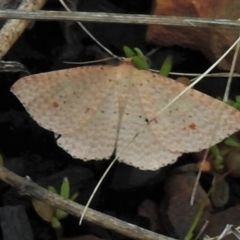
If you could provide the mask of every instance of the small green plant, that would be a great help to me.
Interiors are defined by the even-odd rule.
[[[62,226],[60,220],[64,218],[69,214],[61,209],[57,209],[41,201],[34,199],[33,198],[32,203],[33,205],[35,210],[40,217],[47,222],[51,224],[51,226],[55,229],[58,239],[62,239]],[[69,181],[67,177],[66,176],[63,180],[60,191],[60,194],[55,187],[51,186],[48,187],[48,190],[53,193],[58,194],[64,198],[67,199],[74,201],[78,196],[78,193],[74,193],[71,197],[69,197],[70,193],[70,188]]]
[[[239,110],[240,110],[240,96],[236,96],[238,97],[235,97],[235,101],[231,100],[228,100],[226,103],[231,106]]]
[[[124,46],[123,49],[124,53],[127,58],[131,58],[133,59],[133,63],[136,68],[143,70],[147,70],[149,69],[149,65],[147,60],[143,53],[142,52],[139,48],[134,48],[133,50],[130,48],[126,46]]]
[[[161,67],[159,73],[160,71],[160,74],[164,76],[168,76],[172,68],[172,56],[170,55],[168,55],[164,61]]]
[[[223,157],[220,152],[219,149],[220,148],[216,145],[215,145],[211,147],[210,150],[212,154],[213,154],[215,158],[213,162],[214,168],[216,170],[220,170],[224,169]]]
[[[231,147],[235,147],[240,148],[240,143],[238,139],[237,139],[235,135],[231,136],[225,139],[224,142],[225,144]]]
[[[124,46],[123,49],[124,53],[127,58],[131,58],[133,59],[133,63],[135,67],[141,70],[147,70],[150,68],[148,59],[147,59],[139,48],[136,48],[132,49],[127,46]],[[160,74],[164,76],[168,76],[169,72],[171,71],[172,65],[172,56],[168,55],[170,56],[167,56],[162,65],[159,72],[160,72]]]

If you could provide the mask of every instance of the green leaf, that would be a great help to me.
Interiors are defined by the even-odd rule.
[[[149,68],[148,64],[145,59],[143,59],[137,56],[136,56],[134,57],[133,58],[133,63],[135,67],[141,70],[148,70]]]
[[[137,54],[136,53],[137,56],[142,58],[145,59],[147,58],[145,56],[139,48],[134,48],[134,50]]]
[[[70,190],[69,181],[67,177],[64,177],[61,187],[60,194],[63,198],[68,199],[69,197]]]
[[[236,104],[236,102],[232,100],[227,100],[226,103],[231,106],[234,106],[232,105]]]
[[[240,96],[238,96],[234,99],[237,101],[230,100],[226,101],[227,104],[237,109],[238,110],[240,110]]]
[[[236,98],[235,98],[237,103],[240,103],[240,96],[236,96]]]
[[[193,236],[193,232],[196,226],[195,227],[196,223],[193,227],[193,229],[192,229],[188,232],[184,238],[184,240],[191,240]],[[197,223],[197,220],[196,221]]]
[[[58,194],[58,192],[56,188],[52,186],[48,186],[48,190],[53,193]]]
[[[134,48],[134,51],[130,48],[128,46],[124,46],[123,49],[124,53],[126,57],[131,58],[133,59],[133,63],[135,67],[141,70],[145,70],[149,69],[149,66],[147,61],[146,58],[142,52],[139,48]]]
[[[164,76],[168,76],[171,70],[172,66],[172,56],[170,55],[168,55],[164,61],[160,69],[160,74]]]
[[[239,109],[240,104],[236,102],[233,102],[235,103],[231,106],[237,109]]]
[[[232,137],[227,137],[229,138],[225,139],[224,143],[229,146],[234,147],[240,147],[240,144],[236,138]]]
[[[79,196],[79,192],[78,194],[77,192],[73,194],[69,199],[73,201],[75,201],[75,199]]]
[[[240,102],[236,102],[233,107],[234,107],[239,110],[240,110]]]
[[[55,217],[53,217],[51,221],[51,223],[52,227],[56,229],[60,229],[62,227],[60,221]]]
[[[149,69],[149,65],[147,60],[143,53],[142,52],[139,48],[134,48],[134,50],[137,54],[137,55],[133,57],[133,62],[135,67],[141,70],[147,70]]]
[[[212,152],[215,157],[215,159],[213,163],[214,164],[214,168],[217,170],[221,170],[224,169],[223,158],[221,155],[221,154],[217,145],[215,145],[211,147],[210,150]]]
[[[220,154],[219,147],[218,149],[217,145],[215,145],[211,147],[210,150],[213,154],[215,157],[222,156]]]
[[[64,218],[68,215],[68,213],[60,209],[57,209],[55,215],[55,217],[59,220],[60,220]]]
[[[224,166],[222,163],[218,163],[217,161],[217,164],[214,164],[214,168],[217,170],[224,170],[225,167]]]
[[[127,47],[129,46],[124,46],[123,49],[124,53],[127,58],[131,58],[137,55],[135,53],[131,48]]]

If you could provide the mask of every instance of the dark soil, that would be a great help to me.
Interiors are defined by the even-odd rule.
[[[19,101],[10,91],[10,86],[26,73],[2,73],[0,75],[0,150],[4,158],[4,165],[21,176],[28,176],[34,181],[45,187],[49,185],[58,187],[64,176],[68,176],[73,193],[79,191],[78,203],[85,204],[96,183],[106,168],[109,161],[98,162],[92,161],[87,163],[74,159],[57,145],[53,133],[42,128],[31,119]],[[104,53],[80,28],[76,23],[67,27],[66,23],[52,22],[37,22],[23,34],[4,59],[8,61],[17,61],[25,65],[31,74],[72,67],[73,66],[62,62],[65,61],[88,61],[105,57]],[[150,229],[150,219],[139,215],[138,209],[143,200],[150,199],[158,205],[164,196],[163,184],[166,177],[175,166],[194,161],[190,154],[184,156],[174,165],[155,172],[147,171],[142,171],[120,163],[116,164],[102,185],[91,206],[92,208],[145,228]],[[117,55],[123,56],[122,48],[125,44],[130,47],[139,47],[145,54],[153,47],[146,44],[144,38],[146,27],[134,25],[112,24],[86,23],[85,25],[96,38]],[[0,181],[0,203],[2,207],[24,205],[32,231],[36,240],[56,239],[54,230],[36,214],[31,204],[30,198],[21,196],[13,188]],[[169,53],[173,55],[173,71],[190,72],[203,72],[210,64],[200,53],[178,47],[167,48],[163,47],[152,57],[153,67],[159,68],[162,62]],[[138,0],[117,2],[112,0],[106,1],[84,0],[79,2],[78,11],[98,11],[132,13],[150,13],[151,1],[144,1]],[[82,226],[78,225],[79,219],[70,216],[62,221],[64,237],[72,237],[87,234],[92,234],[104,239],[129,239],[118,234],[85,222]],[[205,80],[198,84],[197,89],[215,97],[222,96],[227,79],[217,79]],[[57,1],[50,1],[44,9],[62,9]],[[235,82],[232,88],[231,97],[240,94],[240,86]],[[164,227],[159,227],[157,231],[175,237],[174,233],[170,233]]]

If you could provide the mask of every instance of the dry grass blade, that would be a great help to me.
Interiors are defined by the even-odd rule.
[[[235,229],[233,225],[231,228],[231,230],[233,235],[239,240],[240,240],[240,233],[236,228]]]
[[[18,62],[14,61],[2,61],[4,60],[0,61],[0,72],[25,72],[29,74],[30,74],[27,69],[24,65]]]
[[[101,43],[89,32],[81,22],[77,22],[80,27],[81,27],[84,32],[86,32],[89,37],[93,39],[93,41],[94,41],[111,56],[114,58],[119,58],[115,55]],[[74,11],[71,11],[71,10],[66,4],[63,0],[59,0],[59,1],[62,5],[67,11],[72,13]]]
[[[240,230],[240,226],[236,227],[232,226],[234,225],[229,224],[228,223],[222,232],[219,236],[212,237],[206,236],[205,235],[204,240],[218,240],[223,239],[228,236],[228,235],[233,234],[235,235],[237,239],[240,239],[239,230]]]

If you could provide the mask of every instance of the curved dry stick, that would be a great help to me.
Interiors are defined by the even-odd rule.
[[[37,199],[50,205],[63,210],[70,214],[80,217],[81,213],[83,212],[84,206],[70,200],[65,199],[60,196],[49,191],[39,186],[35,183],[30,180],[31,179],[21,177],[10,171],[6,168],[0,165],[0,179],[14,187],[18,189],[22,194],[29,195]],[[86,220],[102,227],[107,228],[134,239],[151,240],[177,240],[172,238],[149,231],[132,224],[123,221],[105,214],[99,212],[91,209],[88,209],[85,216],[85,220]]]
[[[10,49],[24,31],[30,22],[30,20],[22,20],[14,19],[6,22],[0,31],[0,58],[1,60],[4,56]],[[41,9],[44,4],[45,4],[46,0],[23,0],[18,9],[18,10],[31,11],[37,10]],[[8,10],[3,10],[6,11]]]

